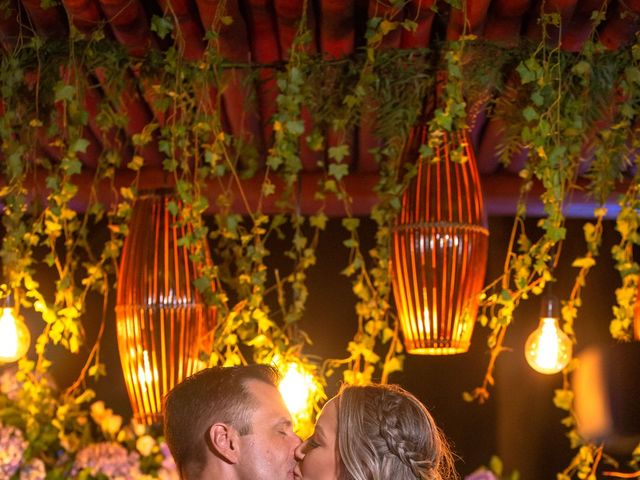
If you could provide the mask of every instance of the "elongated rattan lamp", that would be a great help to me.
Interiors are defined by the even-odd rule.
[[[461,142],[468,160],[464,163],[451,161],[449,146],[446,137],[441,148],[437,149],[433,158],[417,158],[418,172],[403,195],[401,211],[393,231],[393,249],[391,263],[394,295],[406,348],[409,353],[440,355],[462,353],[468,350],[477,312],[477,298],[483,284],[488,252],[488,232],[479,177],[472,148],[469,143],[468,135],[464,132],[455,140]],[[415,162],[420,144],[427,143],[428,127],[424,125],[413,130],[404,159]]]
[[[178,240],[186,235],[190,229],[176,225],[176,218],[169,212],[168,205],[172,198],[178,205],[172,191],[160,190],[141,194],[134,204],[129,232],[124,244],[117,287],[116,314],[118,345],[123,372],[134,416],[141,423],[150,424],[160,421],[163,396],[177,383],[200,368],[199,353],[210,348],[209,333],[215,325],[215,308],[206,306],[193,282],[199,275],[200,267],[190,260],[191,249],[178,244]],[[210,262],[208,246],[203,242],[206,261]]]
[[[640,341],[640,288],[637,294],[634,312],[633,327],[633,340]]]

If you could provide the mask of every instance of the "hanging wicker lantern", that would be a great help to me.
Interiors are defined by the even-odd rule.
[[[640,288],[636,296],[636,301],[634,310],[633,327],[633,341],[640,341]]]
[[[119,353],[127,389],[135,418],[141,423],[150,424],[161,421],[162,398],[174,385],[201,368],[199,353],[210,349],[210,333],[215,324],[216,309],[206,305],[192,282],[199,276],[201,268],[190,260],[191,247],[180,246],[177,241],[189,233],[190,228],[176,225],[176,217],[169,212],[168,205],[172,199],[179,205],[172,191],[162,190],[141,194],[134,205],[128,234],[123,248],[117,285],[116,318]],[[211,262],[207,244],[202,243],[207,264]]]
[[[447,137],[432,158],[419,158],[417,174],[403,195],[401,210],[393,232],[393,250],[391,262],[394,296],[404,337],[405,348],[409,353],[438,355],[462,353],[468,350],[478,307],[477,297],[483,285],[488,253],[488,232],[479,177],[472,148],[466,132],[457,137],[468,159],[464,164],[451,160]],[[405,155],[410,160],[418,155],[418,146],[427,143],[428,127],[422,126],[412,132]]]

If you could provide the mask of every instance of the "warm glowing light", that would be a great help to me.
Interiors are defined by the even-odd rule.
[[[16,361],[26,354],[30,344],[30,333],[27,327],[22,320],[16,319],[12,307],[4,307],[0,319],[0,362],[8,363]]]
[[[322,390],[322,386],[310,370],[298,361],[284,361],[277,354],[273,360],[274,365],[278,368],[281,374],[281,380],[279,385],[279,389],[286,406],[290,412],[293,420],[293,426],[294,430],[300,437],[305,438],[309,437],[313,432],[315,406],[318,397],[323,395]]]
[[[169,207],[175,202],[179,209],[182,204],[173,190],[162,189],[141,192],[132,208],[129,232],[122,249],[117,286],[115,311],[118,348],[124,378],[134,418],[140,424],[151,425],[161,423],[163,397],[177,384],[198,370],[201,365],[198,361],[201,352],[212,352],[212,341],[216,320],[216,308],[207,306],[203,296],[193,286],[193,279],[202,278],[206,267],[211,265],[209,249],[207,241],[182,245],[179,239],[189,237],[193,232],[193,226],[178,220]],[[213,277],[208,276],[207,289],[216,290]],[[197,249],[202,260],[196,263],[194,256]]]
[[[611,378],[607,375],[605,361],[605,349],[596,347],[583,349],[578,356],[579,367],[574,371],[571,382],[574,394],[574,409],[578,432],[582,437],[592,441],[597,441],[613,434],[614,430],[614,423],[611,398],[609,394]]]
[[[306,371],[297,363],[291,362],[281,369],[283,374],[282,379],[279,385],[279,389],[282,395],[286,405],[294,419],[300,419],[311,416],[313,397],[318,388],[312,374]]]
[[[572,351],[572,343],[568,336],[559,328],[557,318],[553,317],[542,317],[538,327],[528,338],[525,345],[525,356],[527,361],[532,368],[537,371],[544,374],[553,374],[559,372],[568,364],[571,359]]]
[[[403,192],[400,209],[392,229],[390,269],[394,298],[406,352],[410,354],[431,355],[451,355],[468,351],[478,308],[478,296],[482,290],[487,263],[488,245],[488,232],[481,185],[468,130],[460,130],[454,137],[442,136],[442,143],[428,156],[419,155],[420,146],[429,142],[430,129],[427,122],[419,122],[409,133],[401,158],[416,167],[416,174]],[[460,146],[465,162],[457,161],[452,155],[454,145]]]
[[[139,383],[143,392],[146,392],[147,386],[151,386],[154,381],[154,377],[157,377],[157,373],[155,376],[152,372],[151,365],[150,366],[148,351],[144,350],[142,353],[142,365],[139,365],[138,370],[138,377]]]

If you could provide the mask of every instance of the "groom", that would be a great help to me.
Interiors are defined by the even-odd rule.
[[[264,364],[234,367],[212,367],[199,372],[186,379],[171,390],[165,399],[164,422],[165,437],[175,461],[182,480],[293,480],[294,450],[301,440],[293,433],[290,415],[277,388],[278,371]]]

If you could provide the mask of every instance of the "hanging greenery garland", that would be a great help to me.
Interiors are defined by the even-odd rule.
[[[314,409],[323,402],[325,379],[339,371],[347,383],[387,382],[391,374],[402,369],[404,357],[390,297],[389,259],[390,231],[400,207],[400,198],[417,166],[399,164],[409,130],[427,110],[432,135],[419,153],[427,158],[445,133],[467,128],[469,111],[488,102],[488,110],[507,124],[504,160],[520,149],[529,151],[520,201],[502,276],[486,287],[479,322],[491,329],[489,366],[483,384],[465,397],[486,401],[505,336],[520,301],[540,292],[551,281],[555,247],[565,239],[565,201],[578,188],[584,138],[592,138],[593,161],[587,174],[589,191],[601,203],[611,195],[639,142],[635,129],[640,92],[640,42],[611,53],[592,37],[578,53],[564,52],[544,34],[540,44],[508,48],[465,36],[454,42],[436,44],[432,49],[380,50],[382,38],[396,29],[415,29],[414,22],[372,18],[367,25],[366,45],[349,57],[330,61],[308,52],[309,33],[303,21],[285,65],[231,64],[222,57],[215,28],[208,33],[205,54],[198,62],[185,61],[176,45],[135,59],[97,30],[89,39],[73,34],[67,42],[25,37],[11,54],[3,54],[0,65],[3,223],[5,232],[0,250],[5,290],[14,292],[21,309],[38,312],[44,325],[35,343],[36,360],[21,359],[16,379],[20,390],[0,394],[0,428],[22,448],[22,458],[8,475],[27,469],[45,469],[50,478],[97,474],[101,467],[85,460],[91,449],[123,456],[123,469],[158,476],[167,466],[168,453],[151,428],[135,424],[121,429],[122,419],[99,403],[88,407],[95,394],[84,386],[86,376],[101,377],[106,367],[99,357],[99,335],[79,379],[64,392],[57,392],[47,378],[49,348],[58,344],[75,354],[84,342],[85,299],[93,291],[107,299],[118,272],[117,262],[145,170],[145,152],[152,148],[161,153],[163,174],[180,199],[169,207],[181,223],[192,225],[192,234],[179,241],[194,247],[206,239],[215,247],[216,263],[193,282],[207,300],[219,309],[212,350],[201,355],[209,365],[232,365],[253,362],[294,363],[315,379]],[[325,202],[334,196],[344,204],[349,262],[342,271],[352,281],[357,325],[344,358],[319,361],[304,354],[307,336],[299,327],[308,294],[305,277],[316,261],[316,248],[327,221]],[[266,168],[258,169],[260,152],[248,139],[232,136],[224,129],[222,98],[231,71],[241,71],[253,81],[261,68],[272,70],[278,87],[277,110],[271,122],[273,141],[266,155]],[[377,227],[374,249],[364,252],[358,234],[359,219],[352,214],[348,188],[349,131],[372,117],[381,144],[373,153],[379,167],[378,199],[370,215]],[[622,199],[616,227],[622,239],[612,252],[622,279],[610,328],[615,339],[630,340],[639,270],[632,249],[638,243],[638,174]],[[578,271],[572,293],[563,305],[564,329],[573,339],[582,286],[598,256],[605,210],[599,207],[584,228],[586,253],[573,262]],[[578,454],[560,478],[586,478],[596,473],[603,451],[577,435],[567,377],[553,402],[571,414],[564,420]],[[300,148],[323,151],[325,134],[330,131],[339,140],[328,149],[314,194],[320,205],[313,215],[304,216],[299,209]],[[150,92],[154,117],[130,138],[122,134],[128,120],[123,113],[123,91]],[[545,214],[535,235],[524,231],[525,199],[534,182],[542,183]],[[267,240],[290,231],[287,272],[269,270]],[[35,273],[40,262],[56,275],[55,292],[46,295]],[[180,35],[171,18],[154,18],[152,24],[159,37]],[[101,222],[108,223],[109,239],[100,247],[91,243],[90,229]],[[72,209],[80,182],[91,182],[86,211]],[[93,174],[83,167],[80,157],[91,152],[93,141],[102,146]],[[254,204],[243,187],[247,178],[256,179],[260,191]],[[446,79],[435,109],[436,72],[446,70]],[[542,29],[561,26],[559,15],[544,15]],[[100,99],[91,115],[87,100],[98,90]],[[516,65],[517,78],[504,78],[505,66]],[[126,163],[129,175],[123,184],[115,174]],[[304,435],[310,427],[311,414],[298,430]],[[206,193],[212,183],[218,188],[215,199]],[[213,210],[213,228],[202,218]],[[278,213],[270,214],[265,204],[276,204]],[[312,130],[305,121],[306,110],[314,121]],[[194,262],[205,254],[196,250]],[[220,13],[216,22],[229,21]]]

